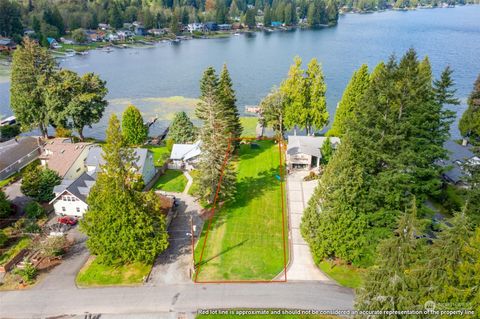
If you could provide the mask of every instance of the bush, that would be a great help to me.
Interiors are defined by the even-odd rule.
[[[16,268],[14,272],[15,274],[20,275],[25,283],[29,284],[33,283],[33,282],[37,276],[38,272],[37,268],[28,260],[26,258],[24,261],[24,267],[22,268]]]
[[[20,126],[16,124],[12,125],[10,125],[0,126],[0,137],[3,139],[10,139],[20,134],[21,133]]]
[[[0,192],[0,218],[4,218],[7,217],[12,214],[13,210],[12,209],[11,204],[8,200],[5,194],[1,189]]]
[[[166,141],[165,141],[168,152],[171,153],[173,146],[175,142],[173,139],[166,139]]]
[[[72,137],[72,131],[66,128],[60,127],[58,127],[56,128],[55,137],[60,138],[68,138]]]
[[[28,218],[31,219],[38,219],[44,216],[45,215],[45,211],[43,207],[37,202],[31,202],[27,204],[25,208],[25,212]]]
[[[320,177],[316,174],[314,173],[316,172],[310,172],[309,175],[308,174],[305,178],[304,176],[304,181],[310,181],[318,179]]]
[[[9,238],[8,237],[3,230],[0,230],[0,247],[3,247],[7,242]]]
[[[60,236],[62,237],[49,237],[40,243],[40,246],[38,247],[42,252],[45,257],[49,257],[49,258],[63,255],[65,252],[65,248],[67,245],[67,240],[65,236]]]

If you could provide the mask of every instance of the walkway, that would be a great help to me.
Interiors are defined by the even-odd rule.
[[[312,195],[317,184],[317,181],[311,181],[307,182],[303,181],[303,177],[306,176],[306,172],[294,172],[287,176],[287,189],[288,207],[290,222],[291,256],[290,264],[287,270],[287,281],[303,280],[318,281],[331,281],[317,267],[313,261],[309,247],[302,237],[300,230],[301,218],[309,200]]]
[[[188,172],[189,171],[184,171],[183,173],[185,177],[186,177],[188,182],[187,183],[183,192],[183,194],[188,195],[188,192],[193,183],[193,178],[191,176]]]

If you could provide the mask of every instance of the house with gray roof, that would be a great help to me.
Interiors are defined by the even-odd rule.
[[[446,160],[442,160],[438,163],[447,170],[443,173],[443,177],[447,182],[463,187],[467,187],[468,185],[467,178],[468,180],[468,174],[464,168],[468,165],[480,165],[480,157],[474,154],[471,146],[465,143],[462,145],[454,141],[450,140],[444,143],[444,148],[449,152],[449,158]]]
[[[88,207],[86,200],[89,193],[92,187],[95,183],[95,179],[87,173],[83,173],[76,180],[70,180],[64,179],[60,185],[55,186],[53,191],[56,197],[49,203],[53,205],[56,215],[65,215],[78,217],[82,217]]]
[[[288,136],[288,142],[286,156],[287,165],[289,170],[297,169],[304,170],[308,170],[319,167],[321,158],[322,158],[321,149],[324,143],[329,137],[311,136],[299,136],[295,135],[293,136]],[[340,144],[340,139],[337,137],[330,137],[330,141],[334,149]]]
[[[42,152],[44,143],[39,137],[26,136],[17,138],[1,143],[0,144],[0,180],[6,179],[33,161],[37,159]]]
[[[171,151],[169,167],[171,169],[183,169],[192,170],[198,162],[201,151],[201,141],[197,141],[196,143],[192,144],[174,144]]]
[[[143,182],[146,185],[152,180],[156,173],[156,169],[154,165],[153,158],[153,154],[150,150],[143,148],[135,148],[134,151],[135,158],[135,162],[134,166],[138,173],[142,175]],[[104,150],[99,146],[95,146],[90,148],[87,156],[85,162],[87,169],[87,173],[95,179],[97,175],[101,170],[101,166],[105,164],[105,161],[102,155]]]

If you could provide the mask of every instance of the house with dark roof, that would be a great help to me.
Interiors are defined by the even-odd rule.
[[[454,141],[448,140],[450,141],[445,142],[444,147],[449,153],[449,158],[445,160],[442,160],[438,163],[445,168],[445,172],[443,174],[443,178],[448,182],[461,187],[468,187],[468,174],[464,168],[468,165],[480,165],[480,157],[474,154],[471,146],[466,143],[460,144]]]
[[[64,179],[60,185],[55,186],[53,191],[56,197],[49,203],[53,205],[56,215],[64,215],[82,217],[88,207],[86,199],[92,187],[95,183],[95,179],[86,173],[82,173],[76,180],[70,180]]]
[[[309,136],[295,136],[288,136],[287,155],[286,157],[287,165],[290,170],[295,169],[309,170],[320,166],[320,161],[322,157],[321,150],[324,143],[328,138],[327,137]],[[340,144],[340,139],[337,137],[330,137],[330,144],[331,142],[334,149]]]
[[[12,39],[4,37],[0,37],[0,52],[8,52],[12,51],[16,49],[16,45],[14,41]]]
[[[135,148],[134,151],[135,161],[134,165],[137,172],[142,175],[143,182],[147,185],[153,178],[156,173],[156,169],[154,165],[153,158],[153,154],[150,150],[143,148]],[[94,146],[89,149],[88,154],[86,158],[85,163],[87,169],[87,173],[95,179],[97,175],[101,170],[101,166],[104,165],[105,161],[102,155],[104,150],[99,146]]]
[[[37,159],[42,152],[43,148],[43,141],[38,137],[30,137],[20,137],[1,143],[0,144],[0,180],[6,179],[33,161]]]

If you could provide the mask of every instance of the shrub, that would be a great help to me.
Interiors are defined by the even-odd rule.
[[[7,242],[9,238],[8,237],[3,230],[0,230],[0,247],[3,247]]]
[[[28,218],[31,219],[38,219],[44,216],[45,212],[44,208],[37,202],[31,202],[27,204],[25,208],[25,212]]]
[[[40,243],[39,249],[40,249],[45,257],[55,257],[63,255],[65,252],[65,248],[67,245],[67,240],[65,236],[60,236],[62,237],[49,237]]]
[[[310,181],[318,179],[320,177],[316,174],[314,173],[316,172],[310,172],[309,175],[308,174],[305,178],[304,176],[304,181]]]
[[[0,126],[0,137],[3,139],[10,139],[20,134],[21,133],[20,126],[17,124],[13,124],[15,125],[10,125]]]
[[[58,127],[56,128],[55,137],[60,138],[68,138],[72,137],[72,131],[66,128],[62,127]]]
[[[173,146],[175,142],[173,139],[166,139],[165,144],[166,142],[167,151],[168,149],[169,153],[171,153]]]
[[[25,259],[24,262],[24,267],[22,268],[16,268],[14,272],[15,274],[20,275],[25,283],[29,284],[33,283],[33,282],[37,276],[38,272],[37,268],[27,259]]]
[[[4,218],[10,216],[13,211],[11,207],[11,203],[8,200],[5,194],[1,189],[0,191],[0,218]]]

